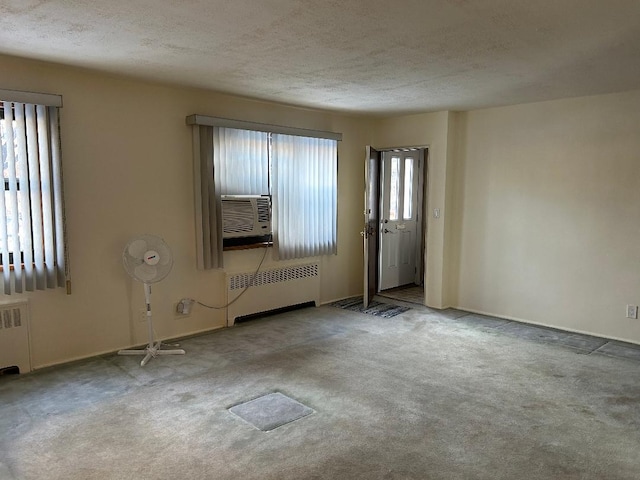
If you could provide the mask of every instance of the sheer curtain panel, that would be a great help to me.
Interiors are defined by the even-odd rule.
[[[0,195],[0,251],[3,273],[3,292],[7,294],[66,286],[70,293],[69,271],[65,237],[64,206],[58,111],[57,106],[15,102],[0,96],[0,129],[2,141],[2,157],[4,180],[4,195]]]
[[[272,154],[273,237],[278,259],[289,259],[332,254],[337,252],[337,141],[332,139],[315,138],[278,134],[274,134],[272,140]]]

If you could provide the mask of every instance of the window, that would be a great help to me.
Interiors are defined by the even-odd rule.
[[[335,254],[337,250],[337,140],[278,134],[274,134],[273,141],[272,175],[273,185],[273,226],[274,244],[278,258],[282,259],[301,258],[312,256]]]
[[[220,235],[221,215],[219,195],[270,195],[272,202],[273,243],[276,257],[280,259],[291,259],[336,253],[337,235],[337,141],[342,138],[340,134],[266,125],[194,115],[187,118],[187,123],[194,125],[194,170],[196,174],[196,211],[198,247],[198,265],[202,268],[214,268],[222,266],[222,239]]]
[[[271,154],[269,133],[230,128],[218,127],[213,129],[214,140],[214,177],[216,193],[220,195],[222,202],[223,245],[224,249],[241,246],[263,245],[272,241],[270,195],[270,160]],[[242,198],[246,196],[263,196],[264,198],[256,199]],[[258,222],[258,211],[260,211],[263,224]]]
[[[400,185],[400,158],[396,156],[391,158],[390,177],[390,192],[389,221],[395,221],[399,219],[399,207]]]
[[[5,294],[64,286],[69,278],[64,237],[64,205],[62,193],[62,176],[58,121],[58,110],[61,100],[58,96],[5,91],[0,90],[0,122],[1,154],[4,183],[4,195],[0,195],[0,257],[2,266]],[[34,96],[54,104],[39,104],[24,102],[25,97]]]
[[[414,159],[410,157],[405,157],[404,181],[404,185],[403,220],[409,220],[413,218],[413,171]]]
[[[414,160],[411,156],[404,159],[404,169],[401,168],[401,157],[392,155],[391,159],[389,177],[389,221],[396,221],[400,219],[401,196],[402,194],[402,220],[409,220],[413,218],[413,198],[414,194],[413,187]]]

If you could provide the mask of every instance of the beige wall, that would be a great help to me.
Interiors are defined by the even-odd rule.
[[[583,332],[640,342],[640,320],[625,319],[626,304],[640,304],[640,95],[640,91],[476,111],[458,114],[454,189],[453,261],[450,282],[453,303],[458,307]]]
[[[305,128],[343,132],[344,139],[339,146],[339,195],[338,256],[321,258],[322,270],[321,300],[325,302],[362,293],[362,260],[360,231],[362,220],[362,189],[364,146],[369,142],[368,122],[362,119],[254,101],[197,90],[158,85],[71,68],[0,56],[0,88],[62,94],[64,103],[61,113],[62,144],[73,294],[68,297],[62,289],[24,295],[30,302],[33,366],[38,367],[146,342],[145,322],[139,322],[139,310],[144,307],[142,286],[129,278],[122,268],[121,257],[124,244],[135,234],[150,233],[164,237],[174,252],[174,268],[166,279],[153,287],[154,324],[159,338],[173,337],[224,326],[224,312],[197,307],[189,318],[178,318],[173,313],[175,304],[181,297],[192,297],[211,304],[223,304],[225,288],[222,271],[200,271],[196,270],[192,169],[191,129],[185,125],[185,116],[194,113]],[[244,264],[252,268],[258,265],[262,251],[226,254],[226,265],[236,268]]]

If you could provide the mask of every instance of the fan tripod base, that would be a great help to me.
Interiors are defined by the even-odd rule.
[[[157,356],[166,355],[183,355],[186,353],[184,349],[161,350],[162,342],[157,342],[154,344],[149,344],[145,349],[127,350],[122,350],[118,351],[118,355],[146,355],[143,359],[140,364],[141,366],[145,366],[148,361],[153,358]]]

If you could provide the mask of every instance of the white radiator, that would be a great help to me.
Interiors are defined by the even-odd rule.
[[[269,269],[259,272],[254,276],[254,272],[227,273],[227,325],[232,327],[238,317],[259,313],[309,302],[314,302],[316,306],[320,306],[320,275],[318,263],[308,264],[292,265]],[[249,288],[242,294],[248,285]]]
[[[0,369],[10,367],[17,366],[21,373],[31,372],[30,350],[28,324],[28,307],[27,302],[18,302],[14,303],[0,304]]]

